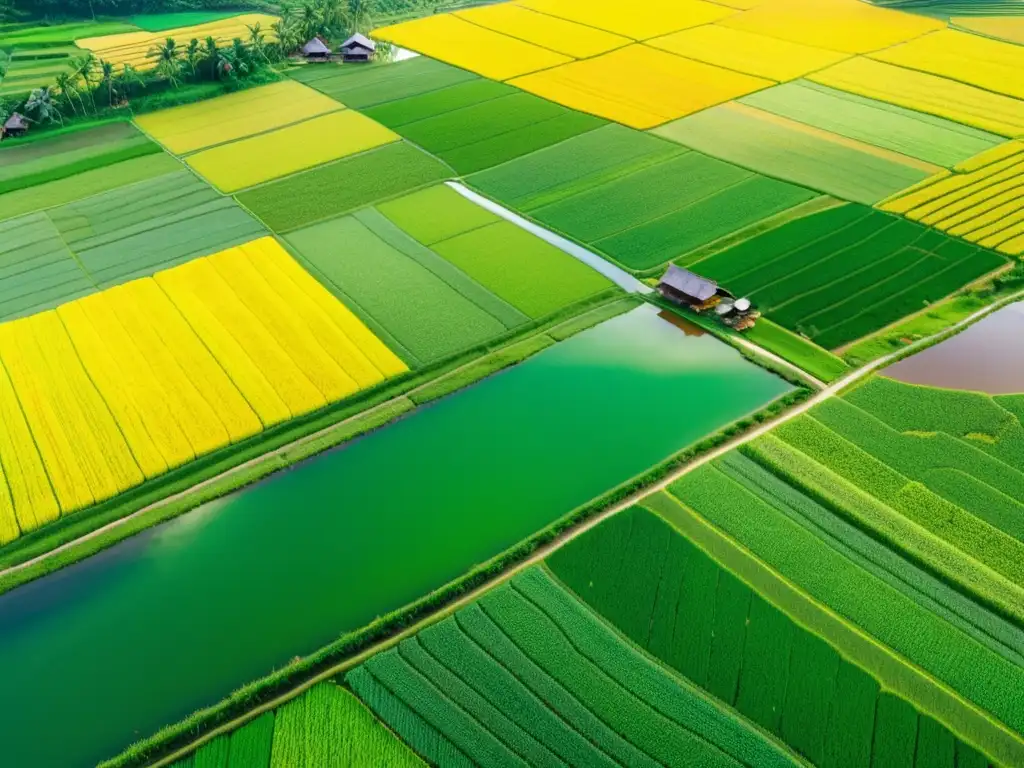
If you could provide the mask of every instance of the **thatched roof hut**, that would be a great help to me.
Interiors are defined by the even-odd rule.
[[[357,33],[347,39],[339,48],[345,62],[365,62],[369,61],[376,49],[376,45],[373,41],[361,34]]]
[[[13,137],[24,135],[27,131],[29,127],[29,123],[27,119],[15,111],[8,119],[0,129],[0,138]]]

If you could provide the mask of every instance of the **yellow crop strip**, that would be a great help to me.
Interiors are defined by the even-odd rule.
[[[374,37],[411,49],[495,80],[502,80],[558,65],[570,61],[569,57],[476,25],[450,14],[440,14],[374,30]]]
[[[60,513],[60,508],[51,488],[49,478],[5,366],[0,362],[0,423],[3,427],[0,431],[0,459],[9,489],[16,521],[14,536],[18,536],[18,531],[27,532],[46,522],[56,519]],[[9,520],[5,530],[10,533]]]
[[[730,16],[719,23],[732,28],[802,44],[850,54],[872,52],[945,27],[944,22],[894,10],[876,7],[858,0],[774,0],[754,9]]]
[[[512,84],[525,90],[578,110],[589,112],[640,129],[646,129],[772,85],[770,81],[690,60],[643,45],[633,45],[593,59],[585,60],[514,80]]]
[[[1010,43],[987,39],[980,36],[946,29],[873,54],[872,58],[911,69],[919,70],[975,85],[981,88],[1019,98],[1024,98],[1024,47]]]
[[[305,122],[199,152],[187,158],[187,163],[224,192],[233,192],[398,140],[399,136],[386,127],[355,111],[346,110],[313,118]]]
[[[280,248],[264,250],[264,256],[303,293],[307,300],[327,316],[341,332],[351,340],[372,365],[386,377],[396,376],[408,371],[406,364],[396,355],[351,311]]]
[[[142,129],[172,152],[181,155],[215,145],[243,138],[344,108],[341,104],[321,93],[293,80],[286,80],[281,82],[224,95],[210,100],[189,104],[138,116],[135,121]]]
[[[950,25],[955,28],[965,30],[989,37],[1024,46],[1024,17],[1018,16],[979,16],[977,17],[954,17],[950,19]]]
[[[80,360],[107,403],[139,467],[147,478],[154,477],[166,471],[168,466],[147,427],[143,411],[135,397],[118,360],[112,355],[103,338],[92,324],[80,303],[73,302],[58,308],[58,314],[71,339]]]
[[[701,0],[645,0],[633,3],[626,7],[615,0],[519,0],[518,5],[547,14],[628,37],[640,41],[713,22],[735,14],[735,10],[722,5]]]
[[[682,31],[648,41],[650,46],[698,61],[781,82],[788,81],[839,62],[850,55],[712,24]]]
[[[538,12],[510,3],[502,3],[453,12],[456,17],[499,33],[575,58],[592,57],[633,42],[628,38]]]
[[[954,170],[960,172],[971,172],[1024,153],[1024,142],[1018,141],[1010,141],[998,145],[986,151],[965,160],[955,166]]]
[[[810,80],[832,87],[945,118],[1008,137],[1024,134],[1024,102],[1019,100],[927,73],[916,71],[861,57],[856,57],[808,76]]]
[[[78,39],[75,43],[80,47],[94,52],[97,58],[110,62],[119,68],[124,64],[129,64],[140,70],[152,69],[158,62],[150,54],[154,47],[163,43],[168,38],[173,38],[179,48],[185,48],[191,39],[198,39],[201,43],[208,37],[213,37],[219,45],[229,45],[234,38],[247,39],[249,34],[248,25],[260,24],[265,33],[268,43],[276,38],[270,26],[279,19],[272,15],[254,13],[237,16],[197,25],[172,29],[159,32],[135,32]]]
[[[78,509],[106,499],[202,455],[257,434],[265,428],[336,401],[409,369],[370,330],[291,258],[273,238],[268,237],[64,304],[55,309],[0,325],[0,545]]]

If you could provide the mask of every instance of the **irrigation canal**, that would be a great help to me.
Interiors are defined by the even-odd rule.
[[[429,592],[672,453],[788,391],[789,384],[753,364],[710,335],[687,335],[644,305],[548,349],[517,366],[415,412],[393,424],[127,540],[95,556],[0,596],[0,736],[8,765],[89,766],[275,668]]]

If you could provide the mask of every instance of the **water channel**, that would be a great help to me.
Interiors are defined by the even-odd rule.
[[[761,407],[790,388],[786,382],[749,362],[710,335],[687,335],[644,305],[555,346],[517,366],[415,412],[385,428],[138,535],[98,555],[0,596],[0,738],[5,766],[90,766],[227,693],[438,587],[607,490],[721,426]]]

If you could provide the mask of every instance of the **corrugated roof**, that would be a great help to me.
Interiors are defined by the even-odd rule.
[[[307,55],[314,54],[330,54],[330,49],[325,43],[318,38],[315,37],[305,44],[302,49],[302,53]]]
[[[662,278],[661,283],[669,286],[693,298],[704,301],[714,296],[717,291],[717,282],[703,278],[687,270],[672,264]]]
[[[355,33],[341,45],[341,51],[356,46],[364,48],[370,51],[374,51],[376,46],[374,42],[360,33]]]

